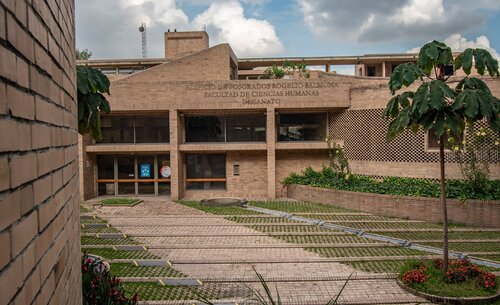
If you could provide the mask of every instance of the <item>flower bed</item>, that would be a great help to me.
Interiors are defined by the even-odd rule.
[[[412,289],[407,290],[434,302],[444,302],[448,304],[477,304],[493,302],[499,298],[498,289],[498,280],[495,275],[484,270],[464,259],[450,260],[448,270],[445,274],[442,269],[443,261],[439,259],[437,260],[422,261],[412,260],[408,261],[401,267],[398,279],[400,284]]]

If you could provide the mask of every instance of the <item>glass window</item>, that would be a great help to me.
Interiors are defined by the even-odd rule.
[[[118,194],[121,195],[135,195],[135,183],[131,182],[119,182],[118,185]]]
[[[101,116],[102,130],[103,139],[99,143],[134,143],[134,124],[132,116]]]
[[[266,142],[266,118],[264,114],[256,114],[254,115],[232,115],[226,117],[226,142]]]
[[[171,177],[171,173],[170,160],[169,155],[158,155],[157,159],[158,163],[157,168],[158,173],[157,174],[158,179],[170,179]],[[169,194],[170,192],[170,182],[163,181],[159,181],[161,182],[158,182],[158,194]]]
[[[190,116],[186,117],[186,142],[265,142],[266,138],[266,118],[264,114],[242,114],[240,115],[214,116]]]
[[[367,69],[367,76],[373,77],[376,76],[376,67],[374,66],[368,66]]]
[[[101,116],[102,129],[103,139],[99,143],[169,143],[169,119],[167,114],[162,115],[107,115]]]
[[[96,155],[97,169],[97,179],[114,179],[114,155]],[[98,196],[110,195],[114,195],[114,189],[115,185],[114,182],[99,182],[97,188],[98,186]]]
[[[186,161],[187,183],[187,189],[225,189],[226,185],[225,179],[226,177],[226,158],[225,154],[186,154]]]
[[[135,143],[169,143],[169,127],[168,116],[135,116]]]
[[[278,141],[324,141],[326,135],[327,121],[326,113],[306,113],[282,114],[280,113],[277,118],[278,137]]]
[[[114,179],[114,156],[112,155],[98,155],[97,157],[98,175],[97,174],[98,179]]]
[[[186,142],[224,142],[225,134],[224,126],[225,127],[224,117],[220,116],[190,116],[185,118],[186,124]]]
[[[135,158],[134,156],[126,155],[118,155],[117,157],[118,173],[118,179],[135,179]]]

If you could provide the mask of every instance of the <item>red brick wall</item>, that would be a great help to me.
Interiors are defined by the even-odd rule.
[[[439,198],[431,198],[385,195],[334,190],[301,185],[292,185],[287,187],[288,197],[303,201],[318,202],[361,211],[383,216],[398,217],[417,220],[422,220],[432,222],[438,222],[442,221],[441,212],[441,204]],[[449,222],[470,225],[470,226],[500,228],[500,201],[469,200],[465,203],[459,201],[454,199],[448,199],[447,202]]]
[[[76,114],[74,16],[74,0],[0,0],[0,232],[0,304],[81,304],[81,296],[78,180]]]

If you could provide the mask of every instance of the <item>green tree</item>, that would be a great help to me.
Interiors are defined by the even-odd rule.
[[[446,201],[444,147],[446,139],[445,135],[448,130],[454,134],[462,134],[466,124],[472,124],[479,120],[487,120],[491,129],[498,133],[500,129],[500,100],[493,96],[485,82],[479,78],[469,76],[473,65],[479,75],[484,75],[486,70],[491,77],[499,77],[498,61],[493,58],[489,52],[483,49],[467,49],[454,59],[450,48],[442,42],[434,41],[424,45],[420,51],[417,63],[405,63],[397,66],[391,76],[389,87],[392,95],[402,88],[412,85],[415,81],[420,80],[420,85],[416,91],[407,91],[397,95],[390,99],[384,112],[384,116],[390,120],[387,136],[390,141],[400,133],[409,129],[416,133],[422,127],[425,133],[431,130],[439,140],[439,151],[442,214],[443,222],[443,256],[445,273],[448,268],[448,227]],[[453,65],[454,72],[461,69],[468,75],[460,80],[454,89],[450,88],[448,84],[449,76],[445,72],[445,68]]]
[[[100,112],[110,113],[110,105],[103,94],[105,93],[109,94],[110,81],[101,71],[87,66],[77,66],[77,90],[78,112],[78,132],[83,135],[89,133],[96,140],[102,139]]]
[[[76,59],[79,60],[87,60],[91,58],[93,54],[92,52],[87,49],[83,49],[83,50],[76,49]]]

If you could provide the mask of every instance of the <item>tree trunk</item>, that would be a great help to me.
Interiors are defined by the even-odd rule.
[[[441,195],[443,230],[443,271],[446,273],[448,270],[448,225],[447,212],[446,199],[445,176],[445,171],[444,148],[444,143],[445,139],[444,135],[441,135],[439,145],[440,167],[440,177],[441,191]]]

